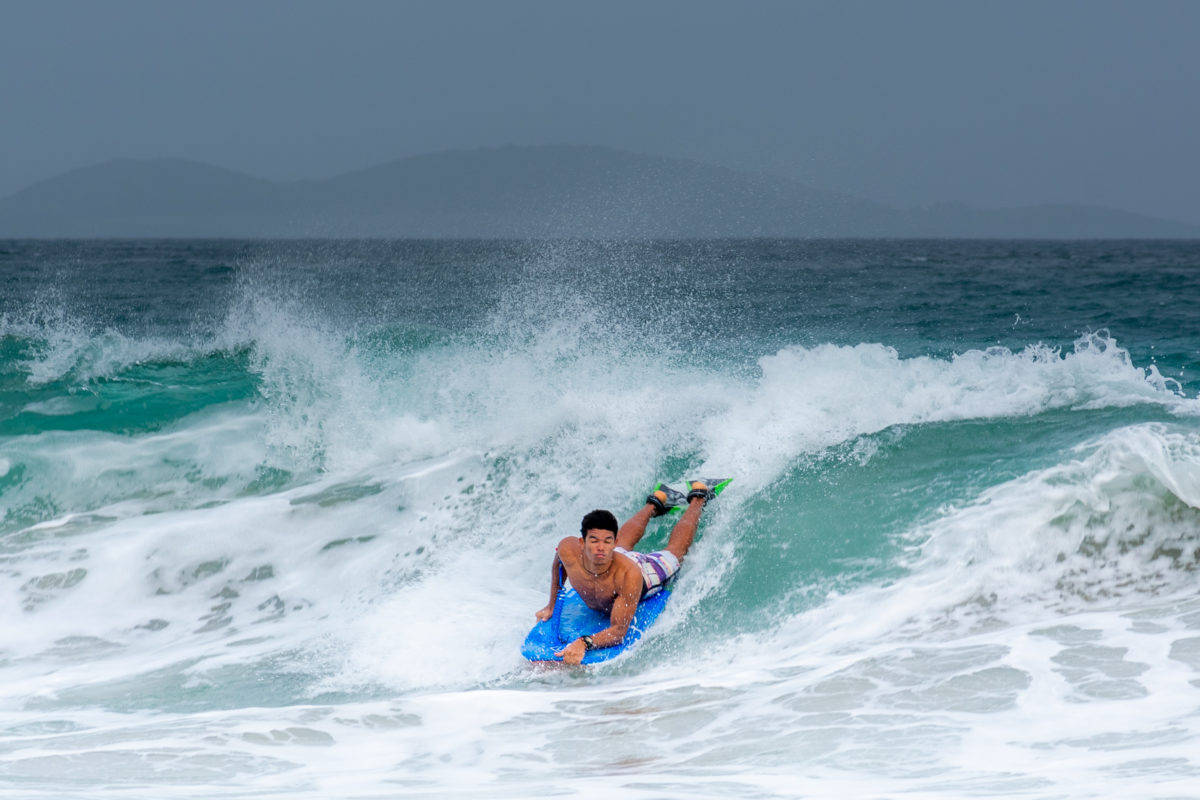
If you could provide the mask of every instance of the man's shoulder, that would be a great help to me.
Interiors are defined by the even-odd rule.
[[[559,553],[560,557],[565,554],[570,555],[576,555],[581,551],[582,543],[579,537],[568,537],[562,539],[557,545],[556,550]]]
[[[641,568],[632,556],[625,552],[616,554],[621,557],[617,559],[616,564],[620,572],[618,579],[621,583],[632,585],[636,584],[639,588],[644,580]]]

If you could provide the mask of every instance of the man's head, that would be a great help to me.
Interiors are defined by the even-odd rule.
[[[616,517],[608,510],[594,510],[584,516],[581,525],[581,536],[583,540],[583,549],[586,562],[590,562],[596,570],[603,570],[612,561],[618,527]]]
[[[586,538],[588,530],[606,530],[610,531],[615,535],[618,530],[618,524],[614,515],[610,511],[597,509],[590,512],[583,517],[581,524],[581,536]]]

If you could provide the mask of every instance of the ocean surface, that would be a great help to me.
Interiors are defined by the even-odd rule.
[[[7,798],[799,798],[1200,798],[1200,242],[269,242],[133,241],[123,242],[0,242],[0,795]],[[534,667],[518,647],[547,598],[552,549],[596,506],[631,515],[655,481],[730,475],[736,480],[706,514],[665,615],[632,652],[596,669]],[[656,520],[644,544],[663,544],[669,523]]]

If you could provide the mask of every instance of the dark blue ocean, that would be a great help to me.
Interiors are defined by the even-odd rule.
[[[15,798],[777,798],[854,797],[1153,798],[1200,797],[1200,243],[1136,241],[754,241],[668,242],[6,241],[0,252],[0,795]],[[707,513],[664,616],[634,651],[596,669],[550,669],[525,663],[518,646],[546,600],[553,546],[596,506],[631,515],[655,482],[718,475],[736,479]],[[666,541],[661,521],[644,544]]]

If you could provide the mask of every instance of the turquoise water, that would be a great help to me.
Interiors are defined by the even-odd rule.
[[[1200,401],[1200,244],[1181,242],[146,242],[0,242],[0,784],[8,797],[603,797],[1017,796],[1031,797],[1192,796],[1200,778]],[[737,479],[706,517],[664,617],[632,653],[590,671],[532,668],[518,647],[545,598],[552,547],[594,506],[632,514],[654,481],[720,474]],[[666,541],[665,522],[645,542]]]

